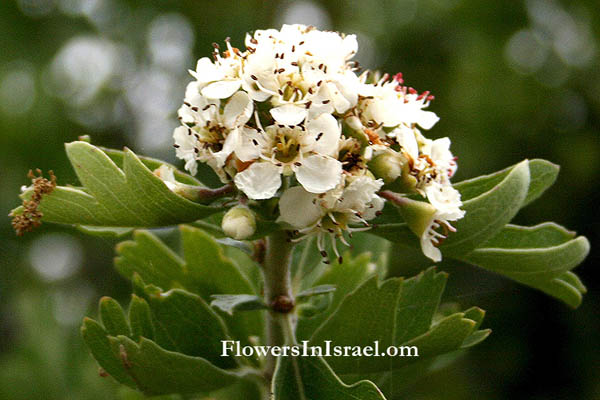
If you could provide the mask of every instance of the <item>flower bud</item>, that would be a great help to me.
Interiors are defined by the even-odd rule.
[[[416,187],[418,183],[418,179],[410,173],[410,167],[408,163],[403,163],[401,166],[401,172],[398,178],[390,184],[386,185],[388,189],[400,193],[413,193],[416,191]]]
[[[387,152],[375,156],[369,164],[369,168],[377,178],[382,178],[386,185],[394,181],[402,174],[402,165],[398,155]]]
[[[429,226],[437,211],[435,207],[427,202],[414,200],[406,198],[402,198],[402,200],[394,203],[398,208],[400,213],[409,227],[418,237],[422,236]]]
[[[256,220],[254,212],[249,209],[248,207],[240,205],[232,208],[224,215],[221,226],[225,234],[230,237],[237,240],[243,240],[248,238],[254,234],[256,230]]]

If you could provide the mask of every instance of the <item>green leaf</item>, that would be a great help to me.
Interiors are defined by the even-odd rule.
[[[122,169],[118,167],[104,151],[88,143],[79,141],[66,144],[66,152],[83,187],[78,188],[59,186],[49,194],[44,196],[39,208],[42,213],[44,222],[102,227],[157,227],[198,220],[221,210],[222,208],[203,205],[192,202],[170,191],[166,186],[134,153],[127,149],[123,152]],[[31,197],[33,189],[29,188],[20,196],[27,199]]]
[[[543,159],[533,159],[528,162],[530,173],[530,182],[527,195],[524,201],[523,206],[528,204],[542,195],[545,190],[552,186],[558,176],[559,166]],[[454,186],[461,194],[461,199],[464,201],[469,200],[482,194],[490,190],[504,180],[511,171],[521,163],[519,163],[488,175],[484,175],[456,183]]]
[[[225,325],[221,318],[198,296],[180,289],[172,289],[166,292],[162,292],[147,285],[144,289],[144,297],[151,309],[155,330],[156,342],[165,349],[175,351],[192,356],[200,356],[222,368],[232,368],[237,364],[232,357],[221,357],[222,345],[221,341],[230,339]]]
[[[76,228],[85,234],[97,236],[107,238],[121,238],[133,232],[135,228],[121,227],[101,227],[81,225],[77,225]]]
[[[216,242],[214,238],[202,230],[188,226],[181,226],[180,228],[183,250],[186,262],[186,270],[190,287],[194,287],[196,292],[208,301],[213,294],[248,294],[253,292],[252,286],[232,260],[226,257],[222,246]]]
[[[486,329],[484,330],[478,330],[474,332],[464,340],[462,345],[461,348],[468,348],[478,344],[487,338],[491,333],[491,329]]]
[[[296,299],[302,299],[314,296],[319,295],[330,293],[335,291],[336,289],[335,285],[319,285],[303,291],[299,293],[296,297]]]
[[[192,176],[179,170],[173,165],[158,159],[145,156],[137,156],[142,163],[149,169],[153,171],[162,166],[165,165],[171,168],[177,181],[186,184],[197,186],[202,184],[199,180]],[[98,146],[97,147],[101,150],[122,170],[128,150],[126,148],[124,151]]]
[[[527,195],[530,179],[527,159],[513,167],[504,174],[496,174],[454,186],[460,191],[465,191],[462,209],[466,212],[465,217],[453,224],[458,232],[450,234],[440,247],[444,256],[466,253],[492,237],[499,231],[516,215]],[[400,242],[420,246],[419,241],[404,222],[395,224],[381,224],[371,232],[394,242]]]
[[[345,298],[338,308],[323,325],[316,330],[310,341],[312,345],[323,345],[328,339],[337,346],[372,346],[377,340],[380,354],[389,346],[417,346],[418,357],[326,357],[327,361],[338,374],[355,374],[387,371],[400,368],[410,363],[459,349],[463,344],[475,331],[483,316],[472,309],[464,313],[456,313],[432,325],[432,321],[439,304],[446,280],[446,274],[437,272],[432,268],[410,279],[394,278],[378,283],[376,276],[370,279]],[[416,350],[406,348],[407,354]],[[360,326],[359,330],[354,328]]]
[[[475,322],[474,330],[473,333],[464,340],[461,348],[466,348],[471,347],[481,342],[487,338],[491,333],[491,329],[477,330],[480,326],[483,321],[486,312],[478,307],[472,307],[464,312],[464,317],[471,320]]]
[[[506,225],[520,208],[536,199],[555,181],[559,167],[545,160],[525,161],[492,174],[457,183],[455,187],[460,191],[464,203],[465,217],[453,224],[457,229],[457,233],[451,233],[440,247],[446,260],[455,259],[468,262],[499,273],[519,282],[543,291],[574,307],[580,305],[585,288],[574,274],[568,272],[582,261],[589,251],[589,244],[584,237],[575,238],[575,234],[553,223],[547,223],[529,228]],[[403,246],[420,247],[420,243],[405,223],[391,223],[389,214],[372,233],[398,243]]]
[[[253,400],[264,400],[264,388],[259,387],[260,383],[259,378],[254,381],[248,380],[241,380],[224,388],[215,391],[211,391],[206,398],[203,397],[197,400],[230,400],[234,399]]]
[[[589,252],[589,241],[584,237],[574,237],[574,233],[552,223],[547,223],[531,227],[524,227],[509,225],[495,237],[491,239],[482,246],[467,255],[455,257],[459,259],[503,275],[523,284],[536,288],[567,303],[572,307],[576,307],[580,304],[585,288],[574,274],[569,271],[582,262]]]
[[[119,335],[130,335],[131,333],[130,329],[123,310],[117,301],[108,297],[103,297],[99,302],[100,316],[102,323],[109,334],[114,336]]]
[[[132,339],[139,340],[141,336],[150,339],[154,339],[154,328],[152,320],[152,314],[149,305],[144,299],[132,294],[132,299],[129,308],[129,320],[131,327]]]
[[[182,259],[151,232],[142,230],[136,230],[133,235],[133,239],[119,243],[116,248],[117,256],[114,261],[117,271],[127,279],[131,279],[134,273],[138,273],[145,283],[151,284],[166,290],[176,287],[183,287],[190,289],[186,284],[189,280],[186,275],[184,267],[185,263]]]
[[[151,311],[145,300],[134,295],[129,309],[131,333],[127,335],[120,335],[116,333],[123,330],[122,321],[115,325],[115,319],[121,320],[122,309],[114,300],[105,298],[101,302],[100,310],[104,322],[110,324],[113,334],[92,319],[85,318],[81,330],[83,339],[102,368],[119,382],[142,391],[147,395],[201,393],[209,393],[230,386],[236,387],[244,393],[255,393],[250,390],[253,385],[250,369],[223,370],[204,358],[187,355],[162,348],[146,336],[153,336],[154,328],[152,318],[156,318],[154,322],[169,323],[169,318],[180,319],[177,326],[160,326],[177,344],[185,344],[179,336],[185,333],[180,329],[182,325],[189,325],[182,330],[189,329],[190,334],[196,335],[188,341],[196,340],[210,345],[219,342],[215,337],[222,335],[210,320],[205,318],[195,304],[190,303],[189,297],[184,294],[185,300],[172,294],[153,293],[151,297],[156,295],[169,298],[163,301],[170,304],[157,306]],[[172,312],[172,316],[163,319],[163,314]],[[226,364],[237,365],[226,361],[231,358],[222,357]],[[199,319],[206,325],[198,329]],[[189,295],[201,301],[198,296]]]
[[[253,310],[266,309],[267,307],[262,298],[254,295],[246,295],[242,294],[240,295],[212,295],[213,300],[210,305],[219,309],[222,311],[232,315],[234,311],[249,311]]]
[[[131,387],[135,387],[135,382],[127,372],[121,359],[114,354],[106,330],[97,322],[89,318],[85,318],[81,330],[82,337],[94,357],[103,369],[115,379],[121,383]]]
[[[375,265],[370,262],[370,254],[364,253],[356,257],[350,257],[347,253],[342,264],[337,263],[337,261],[332,262],[317,280],[314,285],[332,285],[337,288],[332,294],[332,298],[328,308],[323,312],[317,314],[309,318],[300,318],[297,325],[296,334],[299,340],[308,339],[312,334],[323,322],[339,305],[347,294],[352,291],[367,279],[375,273]]]
[[[430,327],[435,313],[439,305],[447,280],[447,274],[443,272],[437,273],[434,268],[431,268],[410,279],[404,280],[398,300],[395,317],[397,326],[394,337],[394,343],[402,343],[414,337],[426,332]]]
[[[453,351],[461,348],[463,344],[475,331],[476,322],[465,317],[464,313],[455,313],[443,319],[438,323],[433,325],[429,331],[420,336],[408,341],[401,345],[410,347],[415,346],[418,350],[419,360],[428,358]],[[417,360],[416,358],[394,357],[391,362],[395,368],[406,365]]]
[[[457,230],[456,234],[449,235],[446,241],[440,246],[444,255],[463,254],[473,249],[486,240],[492,237],[498,232],[517,214],[527,194],[530,180],[528,165],[528,161],[523,161],[515,166],[500,183],[490,190],[474,198],[464,201],[462,209],[466,212],[465,217],[453,224]]]
[[[239,381],[244,374],[226,371],[215,366],[203,358],[188,356],[163,349],[153,342],[144,338],[140,340],[139,344],[124,336],[108,337],[114,354],[118,354],[123,360],[127,374],[132,378],[138,388],[147,395],[157,395],[177,393],[184,394],[213,391],[233,384]]]
[[[508,196],[513,200],[506,202],[507,208],[512,208],[512,216],[517,212],[516,204],[520,203],[518,207],[523,207],[541,196],[545,190],[553,184],[556,179],[559,170],[558,166],[545,160],[536,159],[529,161],[524,161],[500,171],[467,180],[454,184],[455,188],[461,193],[461,198],[465,205],[466,216],[456,224],[458,233],[450,235],[448,240],[441,247],[444,254],[451,254],[463,252],[465,248],[470,249],[477,247],[472,245],[464,246],[464,244],[458,245],[461,236],[469,236],[460,232],[467,229],[462,225],[486,228],[486,221],[471,221],[480,218],[479,216],[490,204],[495,206],[486,211],[489,217],[495,217],[494,210],[500,210],[497,205],[503,203],[502,198]],[[382,223],[371,232],[397,242],[409,243],[415,246],[419,246],[418,241],[404,223],[391,223],[389,215],[394,214],[396,219],[401,217],[393,210],[387,209],[388,218],[380,217]],[[502,220],[506,223],[512,218],[505,215],[503,219],[488,229],[493,233],[484,232],[489,239],[502,225]],[[528,166],[530,179],[528,186],[526,184],[525,164]],[[525,197],[522,202],[518,202],[523,190],[527,190]],[[512,187],[517,190],[512,196],[510,192]],[[482,242],[478,236],[477,243]],[[523,189],[523,185],[528,187]]]
[[[553,185],[557,178],[560,168],[559,166],[543,159],[534,159],[529,161],[530,177],[530,183],[527,196],[522,206],[523,207],[529,204],[541,196],[549,187]]]
[[[258,295],[251,284],[233,261],[225,256],[223,246],[219,244],[209,235],[200,229],[182,225],[180,229],[182,240],[182,245],[186,262],[186,269],[191,281],[190,287],[206,301],[210,301],[213,294],[253,294]],[[251,314],[239,314],[233,318],[227,315],[223,316],[233,336],[247,344],[249,336],[262,336],[263,328],[263,313],[253,313]]]
[[[484,248],[524,249],[531,248],[547,247],[560,245],[576,237],[576,233],[568,230],[558,224],[551,222],[547,222],[530,227],[508,224],[495,236],[480,246]]]
[[[318,357],[279,357],[273,380],[272,390],[275,400],[307,400],[311,399],[326,400],[386,400],[379,389],[371,381],[361,381],[351,385],[347,385],[342,382],[324,360]]]
[[[136,272],[145,283],[154,285],[163,289],[182,288],[199,295],[207,302],[211,302],[211,296],[217,294],[257,294],[256,290],[232,260],[226,257],[222,246],[205,232],[197,228],[182,226],[180,230],[184,259],[174,252],[154,235],[147,231],[136,231],[132,240],[120,243],[117,247],[118,256],[115,260],[115,266],[122,275],[131,280]],[[230,329],[232,336],[246,343],[250,336],[261,336],[263,328],[263,314],[257,313],[252,315],[242,314],[232,318],[225,314],[222,315]]]

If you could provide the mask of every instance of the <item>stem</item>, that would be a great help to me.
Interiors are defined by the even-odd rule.
[[[266,304],[269,305],[269,310],[266,320],[266,335],[267,345],[272,346],[283,346],[286,342],[286,337],[284,325],[289,317],[288,313],[293,309],[294,303],[291,284],[290,271],[292,257],[293,243],[288,242],[286,232],[284,231],[277,231],[267,237],[266,242],[266,250],[263,265],[264,289],[264,296]],[[269,381],[272,378],[276,362],[276,357],[269,355],[266,362],[265,369],[265,375]]]
[[[377,192],[379,196],[395,204],[396,205],[403,205],[407,203],[408,201],[406,198],[399,194],[388,190],[384,190],[384,191]]]

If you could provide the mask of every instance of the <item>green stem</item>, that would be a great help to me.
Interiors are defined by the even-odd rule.
[[[269,307],[266,320],[266,335],[267,345],[272,346],[283,346],[286,342],[286,334],[284,325],[289,317],[288,313],[293,309],[294,302],[291,284],[290,271],[294,244],[289,242],[285,231],[279,231],[269,235],[266,239],[266,250],[263,265],[264,289],[264,298]],[[265,368],[265,375],[270,382],[275,368],[276,361],[276,357],[268,356]]]

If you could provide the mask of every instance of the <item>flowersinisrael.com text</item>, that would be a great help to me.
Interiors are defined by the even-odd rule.
[[[341,346],[335,345],[329,340],[324,341],[323,345],[318,346],[310,345],[308,341],[302,341],[299,345],[281,346],[266,346],[252,345],[254,346],[242,345],[239,341],[229,340],[222,340],[222,356],[235,356],[239,357],[264,356],[270,355],[276,357],[285,357],[289,356],[298,357],[404,357],[419,357],[418,348],[415,346],[389,346],[382,349],[380,347],[379,341],[374,341],[372,346]]]

